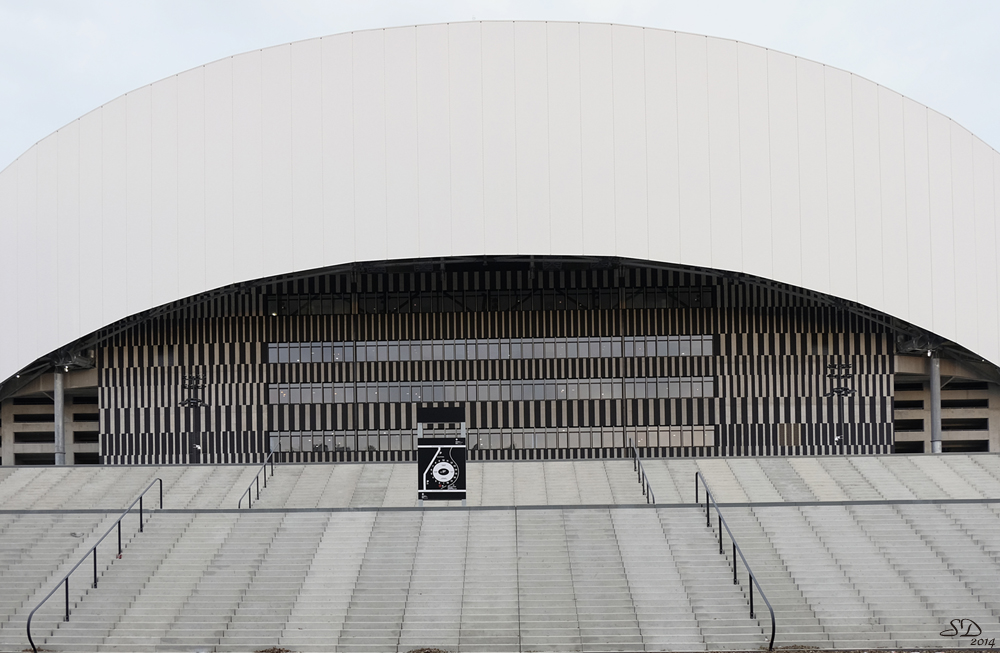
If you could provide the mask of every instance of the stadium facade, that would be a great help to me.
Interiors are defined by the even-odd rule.
[[[847,71],[734,41],[653,29],[581,23],[474,22],[365,31],[303,41],[222,59],[125,94],[45,138],[0,173],[0,299],[8,309],[0,320],[2,464],[252,462],[279,448],[289,460],[411,460],[418,404],[464,406],[472,459],[617,458],[632,441],[648,456],[803,455],[932,451],[998,450],[1000,311],[997,222],[1000,168],[999,154],[949,118]]]

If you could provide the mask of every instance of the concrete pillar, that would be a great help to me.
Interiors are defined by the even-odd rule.
[[[62,369],[56,368],[53,374],[54,426],[55,454],[55,465],[66,465],[65,422],[64,399],[64,377]]]
[[[941,453],[942,449],[941,436],[942,432],[941,423],[941,387],[940,360],[936,355],[932,355],[930,359],[930,401],[931,453]]]

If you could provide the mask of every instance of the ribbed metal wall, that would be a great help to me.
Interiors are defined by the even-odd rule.
[[[652,430],[657,446],[643,446],[644,455],[661,456],[875,453],[892,451],[892,340],[881,327],[854,315],[774,291],[696,275],[658,272],[648,285],[682,291],[698,288],[711,295],[710,307],[629,308],[627,300],[612,309],[479,311],[393,314],[270,315],[279,298],[316,296],[335,291],[357,310],[359,296],[371,288],[392,288],[386,274],[330,275],[265,287],[141,324],[118,335],[99,351],[102,449],[108,463],[189,462],[193,442],[202,444],[203,462],[252,462],[262,459],[274,432],[356,435],[413,433],[416,403],[269,403],[269,385],[295,383],[551,379],[601,379],[713,377],[715,396],[682,398],[477,401],[465,403],[472,443],[485,434],[485,445],[469,453],[474,459],[624,456],[623,442]],[[459,339],[661,336],[710,335],[715,345],[711,356],[655,356],[611,358],[277,363],[268,359],[268,344]],[[603,433],[600,446],[494,447],[490,437],[546,432]],[[293,453],[290,460],[409,459],[410,450],[385,451],[377,444],[374,449]],[[857,393],[846,400],[828,395],[835,382],[827,377],[829,364],[851,364],[848,385]],[[682,438],[683,427],[704,427],[713,434],[714,446],[670,446],[663,438]],[[576,287],[589,272],[568,271],[532,279],[538,288]],[[635,277],[615,271],[595,282],[594,290],[611,289],[618,298],[627,297]],[[444,273],[413,272],[407,282],[439,294]],[[196,393],[182,388],[184,376],[204,374],[207,388]],[[181,401],[195,394],[209,405],[200,409],[181,407]],[[479,287],[478,280],[466,277],[465,288]]]

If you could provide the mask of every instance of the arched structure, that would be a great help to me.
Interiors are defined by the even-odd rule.
[[[119,97],[45,138],[0,173],[1,288],[0,371],[5,396],[50,366],[88,366],[87,352],[120,331],[210,297],[231,297],[234,290],[371,268],[376,276],[405,260],[414,274],[478,261],[555,269],[647,269],[751,284],[872,319],[889,357],[897,331],[924,348],[946,343],[990,373],[1000,361],[1000,297],[997,220],[1000,168],[998,153],[951,120],[868,80],[821,64],[735,41],[654,29],[583,23],[474,22],[353,32],[244,53],[179,74]],[[891,402],[891,368],[889,386],[875,395]]]

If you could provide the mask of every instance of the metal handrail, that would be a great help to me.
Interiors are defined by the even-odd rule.
[[[638,451],[631,438],[628,438],[628,444],[632,451],[634,463],[634,470],[637,474],[637,482],[641,485],[643,493],[647,500],[647,504],[651,503],[655,504],[655,497],[651,486],[642,465]]]
[[[247,496],[248,504],[248,509],[252,508],[252,498],[250,493],[256,483],[256,499],[259,500],[260,496],[260,475],[270,461],[271,467],[271,477],[274,473],[274,458],[275,450],[272,450],[265,459],[260,469],[255,476],[255,479],[249,484],[247,489],[241,496],[238,502],[238,509],[242,509],[242,499]],[[264,487],[266,490],[267,484],[267,475],[265,472],[264,477]]]
[[[97,564],[97,548],[110,533],[117,527],[118,535],[118,552],[116,558],[122,559],[121,520],[139,503],[139,533],[143,532],[143,496],[159,481],[159,501],[160,509],[163,510],[163,483],[161,478],[156,478],[148,485],[116,521],[115,525],[111,526],[105,533],[84,555],[76,564],[35,607],[29,614],[27,621],[27,636],[34,652],[37,653],[38,650],[31,636],[31,622],[36,611],[63,585],[65,589],[65,611],[63,620],[68,622],[70,617],[69,600],[69,578],[78,567],[92,554],[93,558],[93,588],[97,588],[98,583]]]
[[[696,504],[700,504],[698,486],[699,477],[705,489],[706,497],[706,526],[711,527],[709,500],[714,504],[718,517],[720,526],[719,531],[719,553],[724,555],[722,531],[723,527],[728,532],[732,542],[733,550],[733,584],[738,584],[736,557],[737,553],[746,568],[751,583],[749,589],[749,597],[750,617],[755,619],[753,599],[753,586],[756,586],[770,613],[771,623],[771,635],[768,650],[773,650],[776,628],[774,612],[772,607],[750,567],[732,532],[722,516],[718,504],[710,491],[704,478],[699,471],[695,471],[695,494]]]

